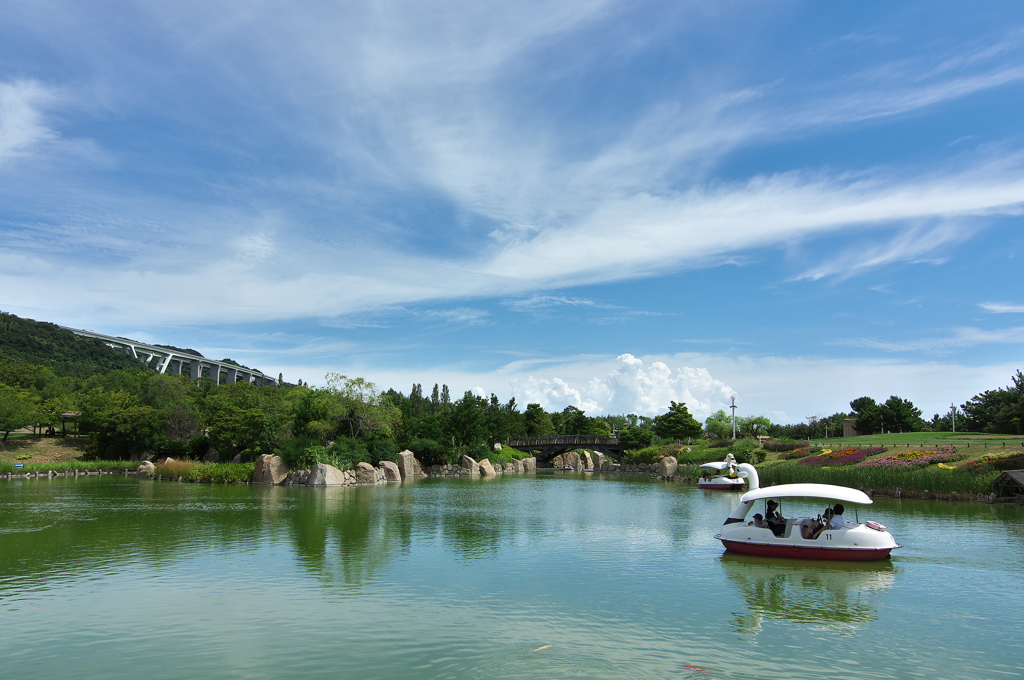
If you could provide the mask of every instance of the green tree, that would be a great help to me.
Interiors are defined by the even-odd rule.
[[[648,429],[635,426],[627,426],[620,430],[618,434],[618,439],[619,443],[624,449],[628,451],[641,449],[651,445],[656,437],[655,433]]]
[[[7,386],[0,386],[0,429],[4,434],[1,441],[6,442],[11,431],[26,427],[33,424],[35,417],[36,406],[29,391]]]
[[[209,424],[208,433],[209,442],[218,452],[223,460],[229,460],[237,454],[244,453],[244,458],[250,460],[264,453],[272,452],[270,423],[263,410],[256,408],[243,409],[229,403],[218,412]]]
[[[881,409],[874,399],[870,397],[865,396],[851,401],[850,405],[853,415],[856,420],[855,427],[858,433],[862,435],[878,433],[881,429]]]
[[[328,373],[326,377],[332,396],[340,406],[342,423],[347,426],[349,436],[363,440],[392,437],[396,426],[400,421],[401,413],[397,408],[386,400],[373,383],[360,378],[352,378],[336,373]]]
[[[757,439],[757,437],[767,435],[772,425],[769,419],[763,416],[756,416],[743,419],[742,430],[747,436]]]
[[[523,415],[524,427],[524,435],[530,437],[555,435],[556,431],[550,415],[537,403],[532,403],[527,405],[526,410]]]
[[[486,410],[486,425],[488,442],[493,444],[507,441],[512,438],[521,436],[523,429],[522,419],[513,396],[507,403],[502,404],[496,395],[492,394]]]
[[[90,458],[111,459],[129,459],[137,455],[153,451],[161,439],[165,425],[164,419],[155,408],[136,404],[133,396],[119,391],[111,392],[95,389],[84,400],[82,421],[91,435],[85,451]]]
[[[886,432],[912,432],[922,430],[924,424],[921,418],[921,410],[915,407],[909,400],[893,395],[879,407],[880,422],[884,424]]]
[[[310,438],[316,441],[322,446],[327,446],[329,441],[336,439],[341,428],[342,406],[340,402],[331,391],[327,390],[298,387],[293,390],[298,398],[295,410],[293,427],[296,435]]]
[[[569,405],[562,411],[560,428],[558,433],[565,435],[581,435],[588,434],[589,425],[587,417],[583,411],[575,406]]]
[[[705,422],[705,429],[712,438],[722,440],[731,438],[733,429],[731,417],[725,411],[721,409],[708,416]]]
[[[697,437],[701,436],[702,430],[701,425],[689,412],[685,403],[679,403],[672,401],[667,413],[657,417],[655,421],[655,431],[658,436],[675,440]]]
[[[69,393],[64,393],[44,400],[38,408],[36,412],[36,421],[41,425],[55,428],[60,427],[63,434],[66,434],[65,429],[65,421],[61,414],[76,410],[74,396]]]
[[[1021,431],[1021,419],[1024,415],[1024,375],[1019,368],[1012,377],[1012,385],[1006,388],[988,390],[973,397],[961,407],[964,415],[963,425],[958,424],[958,429],[999,433],[1016,433]]]
[[[488,401],[482,397],[476,396],[470,391],[466,391],[461,399],[452,404],[445,414],[445,434],[453,443],[457,447],[464,447],[477,448],[485,444],[487,436],[485,414]]]
[[[154,450],[163,432],[165,424],[161,414],[154,408],[147,406],[132,406],[113,415],[110,421],[112,429],[106,432],[107,438],[106,455],[121,459],[129,459],[133,456]]]

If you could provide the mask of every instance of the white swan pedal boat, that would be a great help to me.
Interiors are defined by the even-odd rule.
[[[874,503],[871,498],[859,490],[841,486],[809,483],[789,484],[760,488],[756,470],[750,464],[738,464],[738,473],[747,479],[751,489],[741,497],[739,503],[726,520],[720,533],[715,536],[728,551],[761,556],[856,561],[886,560],[893,549],[901,547],[883,525],[870,521],[864,522],[845,520],[846,524],[839,528],[822,530],[815,538],[805,537],[804,527],[816,522],[815,518],[787,518],[773,528],[761,527],[747,520],[747,515],[759,500],[765,502],[764,518],[768,518],[767,501],[789,498],[818,499],[830,506],[836,502],[866,505]]]
[[[740,476],[735,458],[731,452],[726,457],[725,461],[701,464],[700,468],[718,472],[713,476],[702,476],[698,483],[700,489],[730,491],[735,490],[742,490],[746,484],[746,480]]]

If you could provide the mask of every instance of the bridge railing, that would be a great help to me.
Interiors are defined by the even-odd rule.
[[[515,447],[528,447],[533,446],[537,447],[559,445],[609,445],[613,446],[618,444],[618,436],[610,435],[554,435],[550,436],[524,437],[509,440],[508,445]]]

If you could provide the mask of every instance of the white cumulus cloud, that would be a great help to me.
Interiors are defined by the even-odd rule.
[[[674,370],[659,360],[646,365],[643,360],[630,354],[622,354],[617,359],[617,368],[607,375],[575,385],[561,378],[537,378],[533,376],[511,380],[513,396],[521,403],[540,403],[546,410],[562,410],[568,403],[590,413],[630,413],[652,416],[666,412],[672,401],[686,404],[693,415],[701,420],[728,401],[733,391],[728,385],[712,377],[707,369],[683,366]]]

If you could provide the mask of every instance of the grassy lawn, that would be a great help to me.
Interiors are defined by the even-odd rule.
[[[44,437],[22,433],[12,433],[5,444],[0,445],[0,462],[5,464],[18,462],[27,464],[72,462],[81,460],[87,439],[83,437],[76,438],[72,437]],[[28,458],[18,459],[24,456],[31,456]]]

